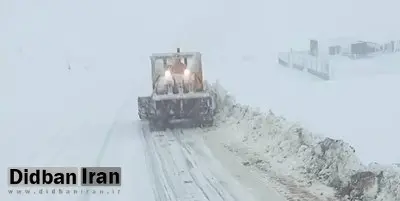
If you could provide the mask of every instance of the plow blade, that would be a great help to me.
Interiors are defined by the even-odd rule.
[[[190,125],[195,127],[200,126],[210,126],[213,124],[214,112],[214,108],[213,101],[212,97],[204,96],[206,97],[199,97],[171,98],[158,100],[154,100],[150,97],[139,97],[138,100],[139,118],[143,120],[149,120],[150,127],[157,130],[164,129],[171,126],[174,121],[180,122],[185,121],[189,121],[190,123],[184,125]]]
[[[138,97],[138,114],[140,119],[143,120],[149,120],[151,117],[151,112],[152,100],[150,96],[146,96],[148,97]]]
[[[212,105],[212,101],[211,97],[199,97],[197,98],[185,98],[181,99],[163,100],[159,100],[155,101],[156,108],[160,116],[165,115],[166,118],[171,119],[185,119],[202,120],[205,118],[211,118],[213,115]]]

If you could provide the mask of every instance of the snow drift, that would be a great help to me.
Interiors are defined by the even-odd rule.
[[[400,170],[397,166],[387,167],[377,164],[363,165],[358,157],[354,148],[346,142],[316,135],[297,124],[288,121],[282,117],[276,115],[271,111],[267,114],[259,111],[258,109],[237,103],[233,97],[217,82],[209,86],[216,98],[217,108],[217,129],[208,131],[210,135],[226,135],[224,145],[228,149],[244,160],[243,165],[251,166],[269,174],[274,174],[278,179],[291,180],[297,185],[303,185],[310,191],[319,184],[331,187],[334,191],[336,197],[345,198],[353,200],[383,200],[388,201],[400,200]]]

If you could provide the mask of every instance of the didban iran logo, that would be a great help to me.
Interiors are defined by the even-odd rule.
[[[8,185],[11,187],[36,186],[57,186],[61,187],[82,186],[89,186],[93,187],[100,186],[121,186],[121,167],[12,167],[8,169]]]

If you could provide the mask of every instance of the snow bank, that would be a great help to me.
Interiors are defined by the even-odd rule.
[[[210,87],[216,97],[217,109],[217,129],[211,134],[222,135],[227,135],[224,146],[247,161],[245,165],[253,166],[263,171],[269,171],[274,170],[279,177],[291,178],[298,184],[308,185],[310,188],[314,185],[321,183],[334,189],[337,197],[348,198],[355,200],[383,200],[388,201],[400,199],[400,169],[395,167],[386,167],[376,164],[367,166],[362,164],[355,152],[354,148],[344,141],[318,136],[303,128],[299,125],[288,121],[282,117],[276,115],[271,111],[266,114],[254,108],[236,103],[235,99],[217,82]]]

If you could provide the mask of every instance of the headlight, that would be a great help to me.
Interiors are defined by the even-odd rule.
[[[171,76],[171,72],[168,70],[166,70],[165,73],[165,77],[170,77]]]
[[[191,75],[190,74],[190,70],[189,69],[185,69],[184,71],[184,75],[187,76]]]

